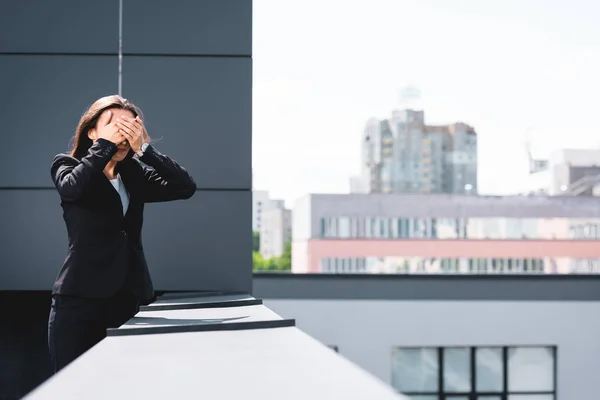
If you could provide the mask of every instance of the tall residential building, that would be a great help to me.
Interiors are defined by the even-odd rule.
[[[376,193],[477,193],[477,134],[473,128],[463,123],[439,126],[425,125],[423,111],[403,110],[394,110],[390,119],[369,119],[364,132],[362,145],[361,186],[365,192]]]
[[[263,212],[260,230],[260,252],[263,258],[279,257],[284,252],[285,246],[291,239],[292,220],[291,211],[283,208],[274,208]]]
[[[260,190],[253,190],[252,193],[252,228],[254,232],[259,232],[261,228],[262,215],[266,211],[279,208],[284,208],[284,200],[272,199],[269,196],[269,192]]]

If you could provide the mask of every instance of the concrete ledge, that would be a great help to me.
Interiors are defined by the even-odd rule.
[[[157,311],[214,308],[237,307],[255,305],[260,305],[263,303],[262,299],[257,299],[246,294],[214,295],[207,295],[201,294],[183,298],[174,294],[174,296],[162,296],[151,304],[140,307],[140,311]]]
[[[138,314],[120,327],[107,330],[107,336],[119,336],[151,334],[235,330],[254,329],[260,329],[295,326],[295,321],[291,319],[284,319],[263,305],[250,305],[237,307],[203,308],[195,308],[168,310],[146,311]],[[193,302],[180,301],[180,305]]]
[[[265,329],[288,327],[295,327],[295,319],[281,319],[279,320],[260,321],[228,323],[206,324],[191,324],[187,325],[157,326],[146,328],[112,329],[107,330],[107,336],[111,337],[118,336],[134,336],[152,334],[183,333],[187,332],[230,331],[244,330]]]

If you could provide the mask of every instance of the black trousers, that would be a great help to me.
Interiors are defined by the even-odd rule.
[[[57,295],[53,295],[48,325],[48,343],[54,372],[57,372],[105,338],[107,328],[113,328],[118,327],[133,317],[139,310],[139,304],[136,298],[129,294],[119,293],[111,298],[95,299]]]

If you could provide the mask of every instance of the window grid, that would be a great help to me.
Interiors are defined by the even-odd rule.
[[[542,346],[552,349],[553,363],[553,386],[552,391],[509,391],[508,386],[508,378],[509,374],[508,367],[508,349],[516,346],[493,346],[469,347],[470,355],[470,373],[471,379],[469,392],[452,392],[444,390],[444,349],[463,348],[466,346],[459,346],[455,347],[437,347],[437,383],[438,391],[408,392],[402,392],[402,394],[409,397],[414,396],[437,396],[437,400],[451,400],[455,398],[462,398],[466,397],[470,400],[477,400],[482,396],[497,396],[501,400],[509,400],[509,396],[518,395],[541,395],[552,396],[552,400],[556,400],[557,372],[557,365],[556,361],[557,349],[555,346]],[[502,391],[477,391],[476,386],[477,381],[476,352],[478,348],[502,348]]]
[[[320,260],[320,271],[327,273],[344,273],[379,272],[404,274],[415,273],[464,274],[500,274],[504,273],[513,274],[540,274],[545,273],[547,264],[551,264],[558,260],[553,258],[547,260],[527,258],[520,259],[502,258],[452,258],[420,257],[381,257],[370,256],[366,257],[325,257]],[[572,269],[571,273],[582,272],[600,271],[600,259],[570,259],[566,261],[573,263],[577,269]],[[588,268],[584,269],[583,264],[592,266],[596,269]],[[338,266],[351,265],[349,269]],[[374,270],[366,267],[369,263]]]
[[[320,238],[349,239],[363,238],[374,239],[425,239],[446,240],[451,239],[496,240],[508,239],[513,240],[542,239],[600,240],[600,219],[590,220],[582,222],[576,219],[560,218],[428,218],[390,217],[373,217],[339,216],[321,218]],[[565,219],[568,224],[568,229],[564,225]]]

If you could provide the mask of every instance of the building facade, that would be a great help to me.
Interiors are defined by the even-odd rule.
[[[264,298],[267,306],[284,317],[297,318],[298,327],[323,343],[336,348],[340,355],[350,360],[414,400],[563,400],[596,398],[600,347],[596,333],[600,326],[599,277],[556,275],[517,276],[513,275],[482,276],[475,279],[469,276],[374,276],[353,276],[280,274],[268,276],[256,274],[254,281],[255,295]]]
[[[493,196],[401,194],[361,194],[329,195],[309,195],[299,200],[293,211],[292,272],[358,273],[600,273],[600,204],[592,197]]]
[[[262,217],[264,212],[272,209],[280,209],[284,208],[284,200],[271,199],[268,191],[260,190],[252,190],[252,228],[254,232],[260,232],[261,228],[262,221]]]
[[[262,216],[262,220],[260,228],[260,254],[266,259],[273,257],[279,257],[284,252],[286,244],[291,240],[292,220],[291,210],[282,208],[274,208],[263,212]]]
[[[424,111],[402,110],[394,110],[390,119],[379,120],[374,118],[367,122],[362,141],[361,184],[351,183],[352,188],[361,188],[352,192],[385,193],[477,193],[477,134],[473,128],[463,123],[439,126],[425,125]]]
[[[552,152],[550,157],[547,161],[545,168],[529,174],[528,179],[528,186],[524,192],[534,194],[561,195],[597,195],[600,182],[600,149],[561,149]]]

